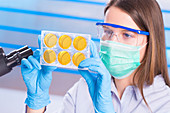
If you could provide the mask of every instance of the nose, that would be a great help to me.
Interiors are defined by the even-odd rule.
[[[119,38],[117,34],[114,34],[112,37],[112,41],[119,42],[119,39],[117,38]]]

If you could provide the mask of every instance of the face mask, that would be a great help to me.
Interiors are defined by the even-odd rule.
[[[136,68],[140,65],[140,49],[144,47],[147,43],[142,47],[138,46],[132,46],[124,44],[118,42],[110,41],[101,41],[100,46],[100,51],[99,53],[102,61],[112,76],[116,78],[117,79],[122,79],[126,77],[127,77],[133,73]]]

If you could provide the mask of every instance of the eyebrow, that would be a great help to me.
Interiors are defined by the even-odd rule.
[[[111,30],[110,28],[104,25],[103,26],[103,27]]]
[[[123,31],[135,33],[136,34],[135,32],[124,29],[120,28],[115,28],[117,29],[121,29],[121,33]],[[108,27],[109,26],[103,25],[103,27],[112,31],[114,31]],[[113,26],[113,28],[114,28],[114,27]]]
[[[126,31],[135,33],[135,32],[124,29],[121,31]]]
[[[110,26],[103,25],[103,28],[110,30],[113,32],[112,28],[111,30],[112,26],[110,29]]]

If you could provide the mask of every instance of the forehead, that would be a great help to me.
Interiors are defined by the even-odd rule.
[[[125,12],[116,7],[113,7],[113,6],[109,8],[106,13],[104,21],[106,23],[110,23],[119,25],[127,27],[134,29],[140,30],[140,29],[129,15]]]

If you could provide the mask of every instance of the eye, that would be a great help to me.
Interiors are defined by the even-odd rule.
[[[112,34],[112,29],[111,31],[108,27],[104,26],[103,25],[103,29],[104,33],[108,34]]]
[[[105,28],[104,33],[105,33],[109,35],[110,35],[114,32],[113,31],[106,29]]]
[[[128,34],[129,33],[125,33],[122,35],[126,38],[132,38],[132,35]]]
[[[113,37],[111,37],[113,32],[114,31],[112,31],[108,29],[104,29],[104,31],[102,32],[104,32],[102,37],[104,38],[102,39],[109,40]]]
[[[125,32],[121,34],[124,36],[122,37],[126,39],[131,38],[135,38],[136,36],[136,34],[132,32]]]

